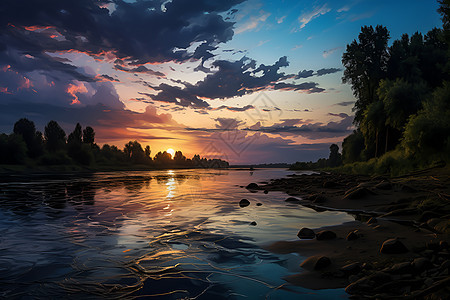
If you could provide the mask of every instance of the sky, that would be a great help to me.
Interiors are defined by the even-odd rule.
[[[248,164],[305,161],[314,161],[329,154],[329,147],[333,142],[339,145],[352,131],[354,97],[349,85],[342,84],[343,67],[340,60],[347,45],[357,38],[362,26],[382,24],[390,30],[390,43],[405,33],[426,32],[441,25],[437,0],[396,1],[378,0],[319,1],[219,0],[113,0],[109,1],[87,0],[2,0],[0,4],[0,132],[11,133],[15,122],[22,117],[34,121],[38,130],[43,131],[46,123],[55,119],[69,134],[77,123],[95,128],[97,145],[112,144],[121,147],[130,140],[137,140],[144,146],[149,145],[153,155],[169,148],[182,151],[188,158],[196,154],[212,158],[222,158],[233,164]]]

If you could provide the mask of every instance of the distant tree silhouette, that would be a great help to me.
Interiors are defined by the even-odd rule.
[[[343,140],[342,149],[342,157],[343,163],[349,163],[357,161],[363,160],[362,153],[365,148],[364,137],[360,130],[353,130],[353,133],[348,136]]]
[[[339,149],[338,145],[334,144],[333,143],[330,147],[330,153],[328,161],[328,166],[333,167],[335,167],[341,165],[342,161],[341,154],[339,153]]]
[[[67,141],[70,145],[70,143],[77,144],[81,144],[82,142],[82,128],[80,124],[78,122],[73,132],[69,134]]]
[[[44,134],[45,138],[46,146],[48,151],[53,152],[63,149],[65,145],[66,139],[66,135],[64,131],[59,125],[57,122],[53,120],[49,122],[45,128]]]
[[[35,123],[25,118],[22,118],[15,123],[13,133],[21,136],[26,144],[27,148],[27,153],[29,157],[34,158],[40,156],[43,152],[42,139],[42,135],[40,132],[36,132]]]
[[[155,164],[162,166],[166,166],[174,164],[173,163],[173,161],[171,155],[165,151],[163,152],[159,152],[155,155],[154,160]]]
[[[93,145],[95,142],[95,132],[93,128],[89,126],[87,126],[83,131],[83,143],[89,144]]]
[[[182,153],[181,151],[176,151],[173,159],[176,165],[180,165],[181,166],[186,164],[186,158]]]
[[[151,156],[151,152],[150,147],[151,146],[147,145],[144,150],[145,156],[150,159],[151,159],[150,154]]]
[[[148,157],[146,157],[145,153],[141,146],[139,142],[135,140],[134,142],[130,141],[126,144],[124,148],[124,152],[125,154],[132,163],[143,164],[147,162],[148,162]]]

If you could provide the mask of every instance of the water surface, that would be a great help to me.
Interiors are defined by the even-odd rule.
[[[295,240],[299,228],[339,224],[353,219],[346,214],[337,212],[317,212],[297,205],[284,202],[286,195],[280,192],[252,193],[241,187],[251,182],[262,182],[294,173],[280,169],[264,169],[252,172],[241,170],[180,170],[96,173],[89,175],[56,175],[2,178],[0,184],[0,297],[24,299],[44,298],[89,299],[110,298],[149,299],[262,299],[320,299],[345,297],[343,290],[312,291],[287,284],[282,277],[301,272],[299,265],[304,258],[296,255],[277,255],[264,250],[263,246],[279,240]],[[243,209],[237,204],[244,197],[252,203]]]

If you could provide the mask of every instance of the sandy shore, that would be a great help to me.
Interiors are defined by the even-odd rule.
[[[432,169],[397,178],[363,176],[336,174],[294,175],[288,178],[272,180],[269,184],[257,187],[258,190],[273,191],[283,191],[292,196],[285,200],[319,210],[337,210],[349,212],[355,216],[355,221],[336,226],[313,229],[312,239],[301,238],[297,241],[279,241],[267,247],[270,251],[278,253],[297,253],[308,258],[301,264],[305,272],[286,278],[288,282],[311,289],[338,288],[346,287],[346,291],[355,298],[411,298],[438,297],[433,299],[445,299],[450,296],[450,248],[450,167]]]

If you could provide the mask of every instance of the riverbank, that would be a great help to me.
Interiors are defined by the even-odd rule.
[[[355,216],[355,221],[325,228],[304,229],[299,233],[299,241],[281,241],[268,246],[267,249],[276,253],[297,253],[308,258],[301,265],[305,272],[285,278],[288,282],[311,289],[337,288],[346,288],[347,293],[356,298],[394,298],[399,297],[420,298],[433,294],[439,297],[450,295],[449,283],[450,253],[450,167],[441,167],[394,178],[322,173],[310,175],[293,175],[287,178],[273,180],[257,189],[267,191],[282,191],[292,196],[285,201],[312,208],[319,212],[326,210],[334,210],[345,211]]]

